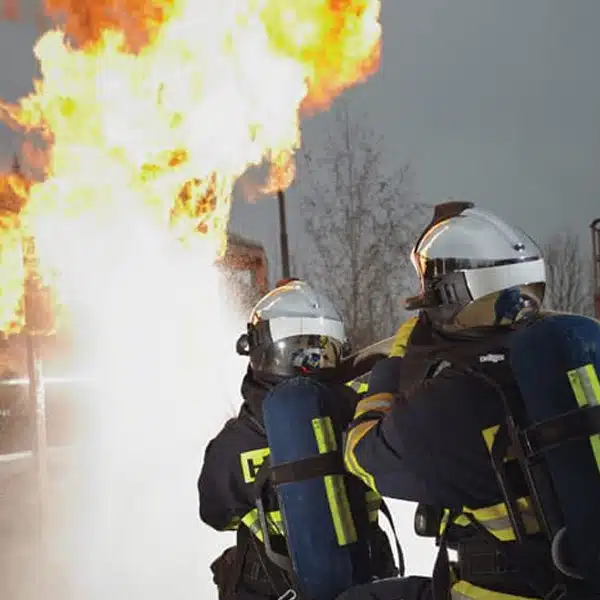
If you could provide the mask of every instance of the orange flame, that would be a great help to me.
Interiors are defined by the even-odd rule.
[[[48,142],[43,180],[28,187],[27,202],[18,215],[0,219],[3,255],[15,257],[0,265],[0,330],[14,320],[24,272],[19,266],[22,236],[35,239],[44,281],[56,284],[54,277],[79,259],[78,273],[110,269],[126,252],[135,252],[138,241],[167,232],[174,239],[203,244],[214,258],[223,252],[234,183],[251,165],[271,164],[271,175],[264,191],[288,186],[294,178],[293,155],[300,145],[299,119],[302,111],[323,109],[346,88],[366,78],[378,67],[380,39],[380,0],[121,0],[46,0],[50,14],[63,14],[64,29],[47,32],[34,49],[43,77],[34,83],[34,92],[14,106],[0,103],[0,118],[18,128],[41,135]]]

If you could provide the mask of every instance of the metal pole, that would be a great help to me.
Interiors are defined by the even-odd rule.
[[[38,275],[37,255],[35,241],[32,237],[24,237],[22,241],[22,258],[24,273],[24,327],[29,387],[29,408],[34,417],[34,426],[32,434],[32,449],[35,461],[38,498],[39,568],[40,597],[44,592],[44,574],[47,538],[48,486],[46,411],[46,398],[41,356],[38,336],[46,326],[41,299],[41,287]],[[12,172],[14,176],[20,179],[26,189],[30,186],[22,172],[19,157],[16,153],[13,158]]]
[[[39,343],[36,335],[28,332],[26,335],[30,406],[33,408],[35,417],[33,448],[37,475],[39,508],[38,512],[40,540],[45,543],[47,520],[48,486],[47,443],[46,418],[46,397],[42,366],[42,359],[40,355]]]
[[[590,225],[592,232],[593,271],[593,296],[595,317],[600,319],[600,218],[593,221]]]
[[[45,553],[47,521],[48,499],[47,431],[46,426],[46,397],[38,335],[46,328],[47,324],[43,314],[44,308],[41,299],[42,290],[38,274],[37,254],[35,240],[31,237],[24,237],[22,243],[22,257],[25,280],[24,285],[24,326],[29,386],[29,407],[35,417],[32,444],[36,468],[38,495],[38,523],[40,550]],[[19,157],[16,153],[13,158],[12,173],[28,187],[29,183],[22,173]]]
[[[290,276],[289,251],[288,246],[287,223],[285,205],[285,196],[283,190],[279,189],[277,193],[279,204],[279,217],[280,239],[280,245],[282,269],[282,278],[289,278]]]
[[[44,320],[41,312],[43,308],[40,301],[40,286],[35,274],[35,242],[31,238],[25,242],[24,255],[26,278],[24,294],[25,316],[25,328],[30,407],[35,416],[32,448],[35,462],[38,498],[38,522],[37,584],[40,600],[46,595],[46,565],[48,546],[48,508],[49,492],[46,417],[46,398],[39,339]]]

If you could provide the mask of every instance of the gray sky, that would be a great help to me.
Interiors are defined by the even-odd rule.
[[[571,229],[587,237],[589,221],[600,215],[600,80],[598,76],[600,2],[595,0],[387,0],[383,8],[384,48],[381,70],[366,83],[346,96],[370,114],[372,125],[385,134],[387,148],[399,164],[411,159],[416,171],[415,189],[423,202],[432,203],[451,197],[473,201],[494,210],[539,239],[557,230]],[[30,52],[34,35],[32,28],[0,23],[0,96],[12,98],[27,91],[36,67]],[[271,251],[277,247],[275,199],[264,199],[253,205],[236,201],[233,228],[263,241]],[[292,246],[298,243],[298,194],[293,188],[288,195],[292,216]],[[307,140],[312,140],[325,115],[306,124]],[[8,136],[0,134],[0,148],[9,153]]]
[[[369,112],[372,124],[384,134],[390,153],[401,163],[411,159],[416,171],[415,188],[423,202],[434,203],[452,197],[476,202],[521,226],[537,239],[566,228],[581,234],[587,243],[591,219],[600,216],[600,83],[598,63],[600,44],[597,27],[600,22],[599,0],[399,0],[383,2],[384,49],[381,69],[368,83],[346,95]],[[253,231],[268,240],[276,220],[273,200],[268,200],[270,215],[265,208],[263,226]],[[239,208],[235,216],[247,224],[253,211]],[[315,129],[310,122],[306,137],[309,142]],[[297,199],[293,189],[288,193],[290,205]]]

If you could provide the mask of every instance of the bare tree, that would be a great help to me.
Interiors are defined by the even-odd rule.
[[[571,233],[557,233],[550,237],[543,246],[543,254],[546,261],[547,277],[546,304],[550,309],[562,311],[586,314],[591,314],[592,307],[591,290],[591,272],[588,258],[584,254],[578,236]]]
[[[326,144],[318,149],[306,148],[299,162],[299,185],[304,197],[304,213],[307,242],[303,246],[304,276],[331,296],[345,319],[350,338],[355,347],[366,345],[391,334],[402,317],[402,298],[408,291],[412,270],[409,263],[410,248],[423,217],[422,209],[412,202],[410,164],[404,165],[394,171],[387,170],[382,138],[369,127],[363,115],[353,119],[345,105],[335,115],[335,122],[326,134]]]

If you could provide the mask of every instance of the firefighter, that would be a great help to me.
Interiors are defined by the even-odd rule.
[[[277,283],[277,287],[258,302],[251,314],[249,329],[252,340],[245,333],[238,341],[238,352],[249,356],[249,365],[241,386],[242,403],[237,417],[229,420],[220,432],[207,446],[198,484],[200,519],[218,532],[236,530],[236,546],[228,549],[211,565],[220,600],[275,600],[291,586],[287,572],[269,561],[263,542],[263,533],[260,527],[253,485],[260,468],[269,453],[263,420],[262,407],[264,397],[273,387],[285,379],[305,373],[337,367],[341,359],[346,338],[343,324],[331,302],[302,281],[288,280]],[[370,500],[369,512],[372,532],[371,545],[375,576],[388,577],[397,573],[388,537],[376,523],[380,500],[376,493],[364,488]],[[359,397],[350,388],[341,384],[331,384],[339,395],[344,423],[349,423]],[[280,549],[285,549],[281,517],[274,492],[269,499],[268,521]]]
[[[350,589],[337,600],[468,600],[511,600],[561,597],[547,539],[541,534],[523,476],[514,460],[505,467],[516,492],[515,504],[525,526],[526,538],[517,541],[490,454],[499,425],[507,420],[502,398],[512,401],[518,396],[514,375],[504,358],[508,338],[539,316],[545,289],[545,264],[538,247],[526,234],[470,203],[454,202],[437,205],[433,220],[418,239],[411,258],[421,283],[421,294],[407,300],[407,308],[420,311],[404,356],[379,361],[372,370],[368,395],[359,402],[345,439],[346,468],[384,496],[420,503],[414,524],[418,534],[435,536],[440,549],[431,578],[410,578],[378,582]],[[447,548],[457,549],[457,563],[449,563]],[[567,598],[598,597],[576,592]]]

